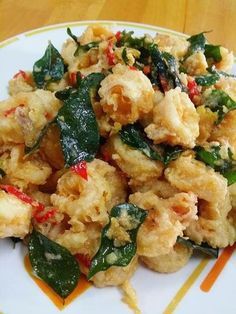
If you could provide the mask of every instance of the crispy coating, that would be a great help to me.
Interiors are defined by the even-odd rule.
[[[52,204],[58,208],[60,212],[65,213],[71,218],[69,223],[73,226],[81,222],[83,223],[96,222],[104,226],[108,221],[108,213],[113,206],[117,204],[125,201],[126,195],[124,180],[121,177],[117,172],[115,168],[103,161],[96,159],[87,165],[88,179],[87,181],[71,171],[66,172],[58,181],[57,192],[51,196]]]
[[[94,284],[96,287],[115,286],[123,284],[125,281],[130,279],[133,275],[137,268],[138,264],[137,260],[137,256],[135,256],[132,260],[127,266],[123,267],[113,266],[108,269],[104,271],[99,272],[92,277],[91,280]]]
[[[186,69],[187,73],[192,76],[197,75],[203,75],[207,73],[207,71],[208,65],[204,54],[202,51],[199,51],[195,52],[186,59],[183,64]]]
[[[235,102],[236,100],[236,79],[232,77],[221,77],[220,79],[215,85],[216,88],[225,91]]]
[[[51,92],[42,90],[37,90],[33,92],[21,92],[0,103],[0,126],[1,130],[0,139],[0,144],[17,143],[24,143],[28,146],[32,146],[38,137],[44,126],[56,116],[60,107],[60,103]]]
[[[11,237],[16,237],[23,238],[29,233],[30,229],[30,225],[31,219],[32,209],[31,205],[25,203],[20,200],[14,196],[7,193],[1,190],[0,193],[0,238]]]
[[[224,247],[235,242],[236,231],[227,216],[231,209],[229,194],[227,188],[227,180],[221,175],[201,162],[194,159],[193,154],[187,154],[183,154],[176,160],[170,163],[169,167],[165,171],[165,176],[172,185],[183,191],[195,193],[199,197],[198,220],[191,223],[189,227],[187,228],[186,233],[192,240],[198,243],[206,242],[213,247]]]
[[[234,153],[236,153],[236,109],[232,111],[227,113],[222,122],[214,127],[211,133],[211,135],[209,139],[211,141],[218,141],[222,143],[227,141],[230,145]]]
[[[1,168],[6,172],[7,176],[3,179],[3,183],[15,185],[22,189],[27,189],[31,185],[41,185],[45,184],[47,180],[51,173],[51,167],[44,161],[40,158],[38,154],[33,154],[27,157],[24,156],[24,145],[17,145],[12,148],[11,153],[7,152],[0,157]]]
[[[180,145],[191,148],[195,146],[195,141],[199,134],[199,117],[193,104],[186,93],[181,92],[180,88],[176,88],[173,90],[171,90],[165,93],[165,97],[154,107],[153,112],[153,122],[144,129],[148,137],[156,143],[166,142],[171,145]]]
[[[139,257],[142,262],[149,268],[157,272],[164,273],[169,273],[176,272],[187,264],[192,254],[192,249],[178,243],[176,243],[173,248],[172,248],[168,254],[161,255],[154,257],[149,257],[141,256]]]
[[[126,175],[130,178],[136,182],[145,182],[148,180],[155,178],[159,178],[162,174],[164,167],[161,162],[152,160],[144,155],[143,153],[138,150],[134,149],[123,143],[119,136],[116,135],[108,139],[106,146],[104,148],[105,150],[111,158]],[[129,183],[132,185],[132,181]]]
[[[176,57],[178,59],[179,59],[183,58],[186,54],[188,50],[189,44],[189,42],[185,39],[178,36],[170,35],[168,35],[157,33],[154,39],[154,41],[158,46],[158,48],[162,51],[168,52],[169,53]]]
[[[201,145],[203,144],[210,138],[212,130],[214,129],[215,125],[214,126],[216,119],[217,121],[217,113],[212,112],[210,109],[202,105],[198,107],[197,108],[197,112],[199,116],[199,135],[197,139],[197,144]]]
[[[148,215],[144,222],[141,226],[137,238],[137,251],[138,255],[150,257],[167,254],[171,251],[176,241],[177,237],[182,235],[187,226],[193,221],[197,219],[197,209],[196,205],[197,199],[193,193],[179,193],[167,199],[161,199],[152,192],[142,193],[138,192],[129,196],[129,201],[148,211]]]
[[[114,33],[107,27],[106,27],[99,24],[96,25],[92,25],[86,28],[85,32],[79,37],[79,41],[81,45],[85,45],[91,42],[97,41],[106,40],[114,36]]]
[[[8,84],[8,91],[11,96],[13,96],[19,93],[20,92],[30,92],[34,91],[35,87],[34,85],[32,73],[30,72],[25,72],[27,80],[22,75],[18,75],[18,76],[10,80]]]
[[[154,93],[150,80],[140,71],[131,69],[124,65],[118,64],[113,67],[113,73],[109,75],[101,82],[101,86],[98,92],[101,98],[101,104],[104,112],[108,113],[113,120],[122,124],[123,125],[133,123],[153,108],[153,97]]]
[[[216,68],[222,71],[229,72],[232,70],[232,67],[234,63],[234,57],[233,52],[223,47],[220,47],[220,52],[222,59],[221,61],[215,64]]]

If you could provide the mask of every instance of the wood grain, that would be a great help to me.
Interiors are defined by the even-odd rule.
[[[126,0],[22,0],[18,1],[12,0],[0,0],[0,41],[25,31],[31,30],[35,28],[62,22],[88,20],[117,20],[130,21],[151,24],[160,26],[191,34],[207,30],[213,30],[208,35],[209,40],[213,43],[219,43],[236,51],[236,43],[233,30],[236,28],[236,0],[230,0],[138,0],[134,1]]]

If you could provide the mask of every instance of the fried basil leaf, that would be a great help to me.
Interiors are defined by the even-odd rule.
[[[182,244],[189,248],[191,248],[195,250],[197,250],[203,253],[211,256],[215,258],[218,258],[219,253],[219,249],[217,248],[213,248],[206,243],[202,243],[201,245],[196,244],[195,242],[188,239],[186,239],[182,237],[178,236],[177,240],[177,244],[178,243]]]
[[[71,91],[66,98],[62,107],[59,111],[56,120],[60,130],[60,138],[65,161],[67,167],[71,166],[81,161],[93,161],[99,147],[99,139],[100,139],[98,126],[91,102],[91,98],[93,97],[100,85],[100,82],[104,79],[104,75],[100,73],[92,73],[83,79],[78,90]]]
[[[62,58],[60,54],[57,50],[52,44],[50,41],[43,57],[34,63],[33,68],[33,74],[34,80],[38,88],[46,88],[48,83],[52,82],[56,82],[58,81],[63,77],[64,73],[64,63]]]
[[[139,150],[145,155],[150,158],[154,160],[158,160],[162,161],[162,157],[160,156],[158,152],[153,149],[146,139],[140,128],[137,124],[129,124],[125,126],[119,132],[120,137],[123,143],[124,143],[130,146]]]
[[[122,56],[122,60],[123,60],[125,64],[128,64],[129,60],[127,56],[127,50],[125,47],[122,51],[122,55],[120,56]]]
[[[183,152],[183,148],[180,146],[176,146],[162,145],[163,153],[163,160],[162,160],[165,165],[166,165],[170,164],[168,163],[178,158],[179,155]]]
[[[223,59],[222,58],[220,50],[221,45],[220,47],[220,45],[216,45],[206,44],[205,47],[205,53],[204,51],[205,56],[207,59],[211,59],[215,62],[219,62]]]
[[[176,87],[180,87],[182,91],[186,91],[186,89],[183,85],[178,75],[178,71],[176,61],[174,57],[170,54],[165,52],[161,53],[158,49],[156,45],[152,45],[149,49],[152,62],[151,63],[151,82],[159,87],[159,89],[163,92],[167,91]]]
[[[208,97],[207,95],[205,102],[205,106],[210,108],[213,112],[217,112],[218,118],[216,122],[216,124],[218,124],[223,120],[225,116],[228,112],[233,110],[236,109],[236,103],[227,93],[222,90],[212,90],[212,91]]]
[[[124,203],[116,206],[111,209],[110,216],[110,222],[103,228],[101,236],[101,242],[100,247],[98,251],[92,260],[91,265],[88,276],[88,280],[89,279],[94,276],[97,272],[104,271],[113,266],[119,266],[123,267],[128,265],[136,253],[137,246],[136,241],[137,233],[141,225],[144,221],[147,215],[146,211],[140,208],[135,205],[128,203]],[[127,233],[129,237],[129,241],[122,245],[118,245],[113,238],[109,237],[109,232],[111,224],[111,219],[114,217],[118,219],[121,217],[125,217],[125,220],[128,221],[129,228],[123,227]],[[122,225],[122,219],[120,223]]]
[[[221,155],[221,146],[219,145],[217,146],[213,146],[208,150],[204,149],[203,147],[197,146],[194,149],[196,153],[196,158],[201,161],[202,161],[207,165],[211,167],[216,171],[220,172],[228,181],[228,185],[230,185],[236,182],[236,162],[233,158],[233,155],[230,149],[228,149],[228,157],[224,159]]]
[[[2,179],[6,174],[4,170],[0,168],[0,179]]]
[[[85,45],[81,45],[78,41],[77,36],[73,34],[70,28],[68,26],[67,30],[67,34],[74,40],[77,45],[77,48],[74,54],[74,56],[79,56],[79,55],[88,51],[92,48],[97,48],[100,42],[101,41],[91,42]]]
[[[46,134],[49,128],[55,121],[54,120],[46,124],[42,130],[40,132],[37,138],[32,146],[25,146],[25,154],[29,155],[30,154],[36,151],[39,147],[43,138]]]
[[[203,51],[203,53],[205,49],[206,39],[204,35],[204,32],[197,34],[192,36],[187,39],[188,42],[189,40],[190,45],[188,49],[187,57],[191,55],[195,52],[199,51]]]
[[[220,79],[220,75],[217,73],[213,74],[211,74],[203,75],[195,77],[195,82],[196,80],[197,85],[204,86],[209,86],[213,85]]]
[[[30,235],[28,247],[30,260],[34,274],[36,275],[48,284],[57,294],[63,298],[66,298],[75,288],[78,282],[80,276],[80,272],[78,264],[74,256],[65,248],[51,240],[46,237],[37,231],[33,230],[32,234]]]

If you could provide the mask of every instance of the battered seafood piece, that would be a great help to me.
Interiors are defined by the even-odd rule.
[[[5,171],[6,175],[2,181],[3,183],[15,185],[23,190],[27,189],[31,185],[41,185],[45,184],[50,175],[52,171],[50,166],[44,161],[40,158],[38,154],[34,154],[27,157],[24,156],[24,145],[17,145],[12,148],[10,153],[6,151],[1,157],[0,155],[0,160],[1,168]]]
[[[23,238],[29,233],[30,229],[31,221],[32,209],[31,205],[27,204],[23,202],[17,198],[1,190],[0,193],[0,238],[11,237],[16,237]]]
[[[103,226],[108,222],[108,214],[110,210],[114,205],[125,201],[126,196],[125,185],[124,181],[116,171],[116,169],[105,162],[97,159],[94,160],[94,161],[88,164],[88,181],[85,180],[78,175],[70,171],[67,172],[58,180],[57,193],[52,195],[51,198],[52,204],[58,208],[60,212],[66,214],[70,217],[69,224],[74,226],[81,222],[83,223],[96,222]]]
[[[187,264],[192,254],[192,249],[178,243],[176,243],[173,248],[172,248],[168,254],[160,255],[156,257],[149,257],[141,256],[139,257],[142,262],[149,268],[157,272],[164,273],[169,273],[176,272]]]
[[[148,158],[143,153],[138,150],[134,149],[123,143],[119,136],[117,134],[116,136],[110,137],[107,143],[103,149],[105,152],[118,166],[127,176],[127,177],[131,178],[130,183],[131,185],[136,182],[142,182],[142,183],[154,178],[159,178],[162,174],[164,168],[163,164],[159,161],[155,161]]]
[[[182,154],[177,160],[171,162],[170,166],[165,171],[165,175],[168,181],[175,187],[186,192],[192,192],[197,195],[199,199],[198,220],[191,223],[185,232],[191,239],[197,243],[207,242],[211,247],[224,247],[228,245],[232,245],[235,241],[236,237],[236,231],[231,222],[227,217],[231,209],[229,194],[227,188],[227,180],[221,175],[205,165],[202,162],[195,160],[193,154],[189,153]]]
[[[0,145],[12,143],[18,144],[24,143],[28,146],[33,146],[43,128],[56,116],[61,105],[59,100],[55,98],[51,92],[42,90],[37,90],[33,92],[21,92],[5,101],[0,102],[0,126],[1,130],[0,137]]]
[[[138,255],[149,257],[154,257],[170,253],[177,240],[177,237],[183,235],[183,232],[192,221],[197,220],[197,209],[196,205],[197,201],[197,197],[192,193],[179,193],[174,196],[167,199],[161,199],[152,192],[142,193],[138,192],[129,196],[129,201],[147,210],[148,210],[148,215],[142,226],[140,228],[137,239],[137,251]]]
[[[170,35],[168,35],[157,33],[156,38],[155,36],[154,41],[158,46],[158,48],[162,51],[168,52],[168,53],[172,54],[175,58],[179,59],[183,58],[186,54],[188,50],[189,46],[189,42],[185,39],[178,36]]]
[[[98,92],[101,98],[101,104],[104,111],[115,121],[124,125],[129,123],[133,123],[146,114],[153,108],[153,98],[154,92],[151,84],[148,78],[144,75],[142,71],[134,70],[126,66],[118,64],[112,68],[113,73],[109,75],[102,81],[101,86]]]
[[[193,104],[190,100],[187,94],[183,92],[178,87],[173,90],[166,92],[164,99],[159,102],[153,109],[153,122],[144,129],[148,137],[153,140],[157,144],[163,142],[165,142],[171,145],[180,145],[191,148],[195,146],[195,141],[199,134],[199,117]]]
[[[208,64],[204,54],[202,51],[197,51],[188,57],[184,62],[184,67],[185,67],[188,74],[192,76],[197,75],[202,75],[207,73]]]

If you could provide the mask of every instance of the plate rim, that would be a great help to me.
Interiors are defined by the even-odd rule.
[[[0,42],[0,49],[5,47],[16,41],[21,39],[23,37],[29,37],[45,32],[49,31],[63,28],[67,27],[80,26],[87,26],[90,24],[101,24],[110,26],[114,26],[118,25],[132,27],[132,26],[136,28],[149,30],[154,31],[159,31],[162,33],[170,34],[184,38],[187,38],[191,35],[181,32],[177,31],[167,28],[151,24],[128,21],[116,20],[82,20],[80,21],[71,21],[59,23],[56,23],[36,28],[31,29],[27,31],[11,36]]]

